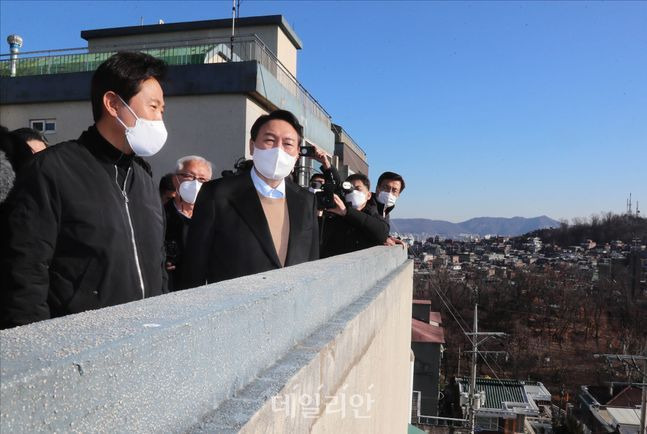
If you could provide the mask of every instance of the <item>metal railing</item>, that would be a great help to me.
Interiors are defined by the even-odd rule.
[[[366,158],[366,153],[357,143],[343,127],[339,126],[333,126],[333,128],[340,137],[341,140],[345,134],[350,141],[343,142],[359,156],[365,158]]]
[[[452,427],[458,428],[466,426],[468,420],[466,419],[447,417],[425,415],[421,414],[421,391],[412,390],[412,407],[411,422],[415,425],[435,426]]]
[[[121,44],[117,46],[93,49],[85,48],[78,48],[25,52],[14,55],[8,53],[0,54],[0,77],[44,75],[94,71],[102,62],[118,51],[140,51],[161,59],[170,65],[187,65],[252,61],[256,61],[274,76],[287,91],[295,97],[303,109],[325,122],[330,122],[330,116],[318,102],[298,81],[294,76],[265,45],[255,34],[236,37],[232,42],[230,38],[191,39],[182,41],[170,41],[142,44]]]

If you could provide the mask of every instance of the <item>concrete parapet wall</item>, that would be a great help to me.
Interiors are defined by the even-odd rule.
[[[299,429],[301,421],[267,409],[272,397],[299,384],[309,392],[323,385],[322,395],[339,395],[346,384],[349,394],[376,392],[372,424],[406,427],[408,398],[408,358],[411,286],[411,269],[401,248],[377,248],[117,306],[46,321],[0,332],[0,432],[182,432],[221,422],[212,416],[229,408],[230,430],[248,430],[268,417],[274,417],[270,430]],[[351,426],[350,416],[326,412],[309,423],[313,430],[343,432],[331,427]],[[241,391],[251,392],[254,400],[240,402]],[[395,397],[403,397],[402,412],[395,407]],[[320,376],[314,375],[320,365]]]
[[[188,431],[193,434],[220,433],[405,433],[409,422],[410,380],[410,359],[412,272],[412,262],[408,261],[335,316],[314,333],[289,351],[287,355],[261,374],[251,383]]]

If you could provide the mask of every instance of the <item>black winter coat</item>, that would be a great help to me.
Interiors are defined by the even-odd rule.
[[[249,172],[238,175],[219,179],[203,184],[196,201],[190,225],[183,266],[187,286],[192,287],[276,269],[281,267],[262,206]],[[285,191],[290,224],[287,257],[284,266],[293,265],[318,259],[319,255],[318,228],[314,195],[286,179]]]
[[[20,174],[2,217],[3,244],[0,258],[2,266],[2,318],[2,326],[7,327],[138,300],[165,292],[164,250],[164,217],[157,188],[152,179],[148,165],[141,159],[123,154],[104,139],[94,126],[76,140],[55,145],[36,155]]]
[[[321,248],[320,257],[324,258],[377,246],[383,245],[389,233],[389,225],[379,214],[376,208],[369,202],[362,211],[355,210],[347,204],[347,214],[343,216],[327,213],[322,217],[321,230]]]
[[[184,252],[188,234],[189,227],[191,219],[178,211],[174,203],[173,198],[164,205],[164,210],[166,218],[166,233],[165,237],[166,255],[166,260],[174,265],[175,269],[171,271],[167,271],[168,277],[168,287],[169,291],[174,291],[188,288],[183,281],[183,264]]]

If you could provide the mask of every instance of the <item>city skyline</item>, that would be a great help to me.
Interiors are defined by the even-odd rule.
[[[240,16],[282,14],[303,41],[296,77],[332,116],[333,122],[341,124],[367,153],[373,183],[381,171],[390,170],[403,174],[408,184],[393,213],[394,218],[427,218],[457,222],[480,216],[502,217],[546,215],[555,219],[570,219],[608,211],[624,213],[630,192],[634,205],[647,206],[645,163],[647,155],[647,30],[644,26],[647,4],[639,2],[589,3],[572,2],[456,3],[426,2],[241,2]],[[85,46],[80,30],[137,25],[143,20],[144,24],[226,18],[231,16],[231,2],[19,2],[2,0],[0,24],[3,41],[9,34],[18,33],[25,39],[24,51]]]

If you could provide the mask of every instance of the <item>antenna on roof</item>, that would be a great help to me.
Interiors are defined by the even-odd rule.
[[[237,9],[236,0],[232,0],[232,25],[230,42],[231,46],[230,59],[234,60],[233,59],[234,47],[235,25],[235,22],[237,13]]]
[[[140,16],[140,26],[143,26],[144,24],[143,16]]]

